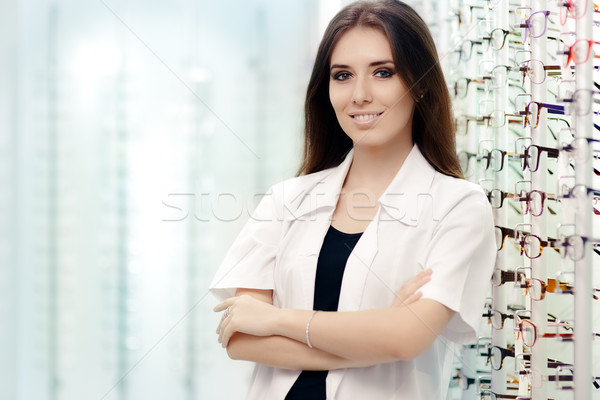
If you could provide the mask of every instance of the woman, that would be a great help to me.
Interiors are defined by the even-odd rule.
[[[237,238],[210,287],[223,301],[214,311],[225,311],[216,332],[231,358],[257,362],[249,395],[249,399],[445,399],[456,343],[474,342],[496,253],[491,209],[481,188],[463,180],[456,154],[449,96],[428,27],[408,5],[394,0],[355,3],[343,9],[331,22],[320,45],[307,93],[304,160],[298,177],[274,185]]]

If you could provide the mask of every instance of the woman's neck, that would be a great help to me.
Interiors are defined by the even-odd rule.
[[[401,167],[412,148],[412,140],[410,145],[380,147],[354,146],[353,160],[344,183],[344,188],[354,190],[363,189],[368,190],[374,193],[379,197],[389,185]]]

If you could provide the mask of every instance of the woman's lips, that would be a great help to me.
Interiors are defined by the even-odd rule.
[[[379,118],[382,114],[382,112],[378,112],[380,113],[368,113],[352,114],[350,115],[356,124],[362,127],[369,127],[373,125]]]

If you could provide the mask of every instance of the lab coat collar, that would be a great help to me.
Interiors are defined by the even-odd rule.
[[[417,145],[415,144],[396,175],[388,187],[379,200],[382,207],[392,219],[400,221],[405,224],[413,226],[417,225],[422,210],[420,206],[422,202],[431,200],[431,196],[430,191],[435,173],[434,169],[420,151]]]
[[[419,150],[418,146],[414,145],[403,164],[390,184],[378,201],[385,212],[386,217],[413,226],[417,226],[420,210],[419,203],[428,196],[435,171]],[[311,214],[319,210],[331,210],[335,209],[345,178],[352,162],[354,150],[352,148],[339,166],[298,178],[310,180],[299,186],[296,193],[292,193],[291,199],[286,205],[287,219],[298,219]]]
[[[286,219],[299,219],[304,218],[319,210],[331,210],[335,209],[346,176],[352,162],[353,154],[352,148],[340,165],[318,172],[297,178],[303,183],[295,187],[295,182],[291,181],[291,200],[286,202]]]

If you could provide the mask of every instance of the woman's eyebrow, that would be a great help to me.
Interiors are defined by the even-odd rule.
[[[374,67],[387,64],[394,64],[392,60],[383,60],[379,61],[375,61],[369,64],[369,67]],[[330,70],[337,69],[344,69],[351,68],[347,65],[341,64],[335,64],[331,65]]]

